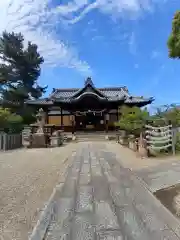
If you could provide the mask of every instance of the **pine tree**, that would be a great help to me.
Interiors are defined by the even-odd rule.
[[[39,86],[37,81],[39,76],[40,76],[41,70],[40,66],[44,61],[43,57],[40,56],[37,45],[28,42],[26,48],[25,45],[24,38],[21,33],[17,34],[13,32],[14,33],[3,32],[2,36],[0,39],[0,91],[3,102],[17,103],[21,108],[25,100],[33,98],[40,98],[45,91],[47,89]]]

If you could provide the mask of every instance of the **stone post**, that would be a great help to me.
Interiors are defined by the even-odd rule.
[[[32,134],[32,147],[37,147],[35,148],[42,147],[47,147],[46,145],[46,141],[44,131],[44,127],[46,119],[46,114],[42,108],[41,108],[36,116],[37,116],[37,123],[38,127],[36,133]]]
[[[76,139],[75,132],[75,117],[76,116],[72,115],[70,116],[70,120],[72,124],[72,140],[75,140]]]
[[[108,132],[108,126],[109,120],[109,116],[108,112],[105,116],[106,130],[106,137],[105,137],[107,141],[109,139]]]
[[[147,157],[148,155],[146,144],[146,140],[144,138],[143,140],[143,135],[141,132],[139,140],[139,147],[138,151],[140,156],[143,158]]]

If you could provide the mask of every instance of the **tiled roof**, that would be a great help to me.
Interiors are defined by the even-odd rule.
[[[126,103],[140,103],[146,101],[150,101],[150,99],[145,99],[141,97],[131,97],[126,87],[111,87],[107,88],[97,88],[97,90],[105,96],[107,100],[112,101],[125,100]],[[71,102],[71,97],[72,99],[74,95],[82,89],[73,88],[75,89],[56,89],[52,95],[50,97],[56,101],[65,102]]]
[[[69,98],[73,96],[79,89],[56,89],[50,96],[50,98]]]
[[[17,101],[13,101],[12,103],[12,101],[0,99],[0,106],[3,105],[8,105],[15,106],[19,106],[19,102]]]
[[[97,90],[110,100],[116,100],[121,99],[125,96],[129,96],[129,94],[127,90],[126,91],[124,87],[112,87],[108,88],[97,88]],[[80,89],[56,89],[50,96],[50,98],[54,99],[58,99],[59,97],[59,101],[61,99],[65,99],[73,97]]]
[[[36,100],[32,100],[27,102],[29,104],[39,105],[37,104],[46,105],[53,105],[54,102],[65,103],[69,103],[77,101],[81,98],[82,95],[94,94],[95,95],[101,100],[109,101],[113,102],[118,101],[123,101],[128,104],[135,103],[139,103],[139,105],[142,105],[150,103],[154,100],[151,98],[146,99],[142,97],[134,97],[130,95],[128,89],[125,87],[112,87],[100,88],[96,88],[88,81],[83,88],[79,88],[61,89],[53,89],[53,91],[49,97],[50,98]]]
[[[124,96],[129,96],[129,94],[127,90],[126,91],[124,87],[118,87],[113,88],[103,88],[97,89],[105,95],[105,96],[110,97],[120,97],[120,98]]]
[[[43,99],[29,100],[28,99],[25,103],[32,105],[39,105],[37,104],[44,105],[52,105],[54,102],[52,100],[45,98]]]
[[[152,98],[148,98],[138,97],[132,97],[132,96],[128,98],[125,100],[125,103],[140,103],[147,102],[151,102],[155,99]]]

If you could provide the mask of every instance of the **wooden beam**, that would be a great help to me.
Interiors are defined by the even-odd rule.
[[[61,127],[63,127],[63,119],[62,106],[61,109]]]

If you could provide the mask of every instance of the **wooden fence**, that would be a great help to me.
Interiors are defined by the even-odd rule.
[[[0,133],[0,151],[5,151],[14,149],[22,147],[22,135],[20,134],[12,134]]]

